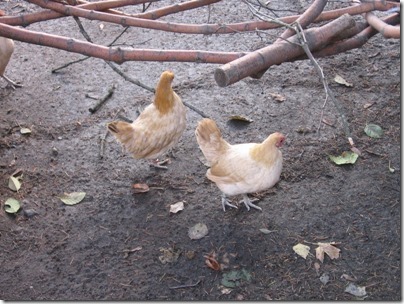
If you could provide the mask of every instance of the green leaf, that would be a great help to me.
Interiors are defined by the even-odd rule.
[[[5,203],[5,211],[8,213],[17,213],[20,208],[20,202],[17,200],[13,198],[8,198]]]
[[[74,205],[80,203],[84,198],[86,194],[85,192],[74,192],[70,193],[64,193],[62,196],[58,197],[62,200],[62,202],[68,205]]]
[[[383,130],[382,129],[379,125],[373,124],[367,124],[365,127],[364,131],[369,137],[374,138],[381,138],[383,134]]]
[[[329,155],[329,157],[334,163],[338,165],[349,164],[354,164],[356,161],[358,157],[358,154],[355,153],[350,151],[345,151],[339,156],[335,156]]]
[[[224,286],[229,288],[233,288],[239,286],[244,281],[250,281],[251,279],[251,274],[247,271],[244,269],[240,269],[242,270],[233,270],[223,274],[223,279],[222,277],[221,284]]]
[[[12,190],[14,191],[18,191],[21,187],[21,183],[18,178],[14,177],[15,176],[10,176],[9,179],[8,187]]]

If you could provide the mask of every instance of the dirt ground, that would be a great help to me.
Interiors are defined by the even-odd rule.
[[[219,189],[205,178],[206,167],[194,136],[195,127],[201,116],[188,108],[186,130],[179,144],[169,155],[171,162],[167,171],[150,168],[147,163],[124,153],[112,136],[107,136],[104,157],[100,158],[100,139],[106,135],[106,123],[112,121],[118,113],[132,119],[151,101],[151,93],[124,80],[100,59],[90,59],[67,67],[54,74],[51,70],[83,56],[16,41],[16,49],[5,74],[25,86],[11,91],[0,78],[0,252],[0,300],[352,300],[358,297],[344,291],[350,283],[366,289],[365,300],[401,300],[400,179],[400,41],[383,39],[379,34],[360,49],[319,60],[332,89],[345,113],[356,145],[362,154],[354,165],[337,166],[329,160],[328,154],[337,155],[349,149],[339,114],[331,100],[326,103],[323,117],[328,124],[320,123],[325,96],[322,85],[310,62],[302,61],[271,67],[261,79],[245,79],[226,88],[217,87],[213,75],[216,65],[189,63],[128,62],[119,66],[125,73],[153,88],[163,70],[172,70],[176,74],[175,89],[183,100],[202,111],[217,122],[225,138],[231,143],[258,142],[277,130],[288,136],[283,148],[284,166],[280,182],[267,192],[250,195],[261,200],[257,203],[263,210],[232,209],[222,212]],[[140,48],[191,49],[226,51],[251,51],[273,41],[275,37],[258,33],[241,33],[217,36],[183,35],[131,28],[116,43]],[[254,17],[240,1],[224,1],[206,8],[165,17],[166,21],[226,23],[250,20]],[[73,19],[67,18],[30,25],[28,29],[83,39]],[[121,26],[106,24],[102,30],[99,22],[82,21],[95,43],[108,44],[123,30]],[[331,260],[327,255],[322,263],[315,258],[317,242],[336,242],[341,257]],[[22,1],[0,2],[0,8],[11,14],[34,11],[35,7]],[[88,111],[97,101],[85,96],[103,96],[114,83],[117,87],[111,99],[93,115]],[[85,200],[74,206],[67,206],[58,198],[62,193],[86,191]],[[188,229],[198,223],[205,223],[209,230],[208,235],[196,241],[188,238]],[[23,174],[21,189],[16,193],[8,188],[9,175],[20,169]],[[20,200],[22,209],[14,216],[4,212],[4,201],[10,197]],[[381,139],[370,138],[363,132],[367,123],[379,124],[385,131]],[[219,271],[206,267],[205,256],[214,253],[224,269]],[[231,115],[242,115],[254,121],[239,128],[228,122]],[[293,247],[299,243],[310,246],[310,254],[305,260],[294,252]],[[285,15],[303,11],[307,2],[284,1],[295,12],[280,12]],[[136,195],[132,187],[133,183],[148,183],[150,192]],[[169,212],[170,204],[185,201],[185,209],[175,215]],[[348,87],[337,84],[332,79],[338,74],[354,86]],[[279,94],[286,98],[283,102],[276,101],[272,94]],[[33,131],[30,135],[20,134],[23,127]]]

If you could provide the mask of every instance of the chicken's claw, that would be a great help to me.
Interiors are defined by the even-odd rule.
[[[16,82],[15,82],[4,75],[2,76],[7,82],[7,87],[11,87],[14,91],[16,87],[22,87],[24,86],[20,84]]]
[[[262,208],[252,203],[259,200],[258,199],[254,199],[252,200],[245,194],[244,193],[243,198],[242,203],[243,201],[248,211],[250,211],[250,207],[252,207],[261,211],[262,211]]]
[[[238,209],[238,207],[230,203],[227,199],[225,194],[223,192],[222,199],[222,206],[224,211],[226,211],[225,206],[227,206]]]
[[[155,168],[160,169],[168,170],[168,167],[163,165],[170,162],[170,159],[166,159],[162,161],[160,161],[157,159],[155,160],[150,160],[149,162],[150,166]]]

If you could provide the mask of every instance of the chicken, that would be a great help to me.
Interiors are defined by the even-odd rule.
[[[107,124],[108,129],[123,146],[126,151],[132,153],[133,157],[137,159],[146,159],[150,161],[154,160],[162,155],[175,145],[177,144],[186,127],[186,109],[181,99],[172,89],[172,82],[174,78],[174,74],[170,71],[166,71],[161,74],[160,80],[157,85],[153,103],[147,106],[137,119],[132,123],[116,121]],[[161,165],[161,163],[151,162],[151,165],[158,168],[167,169],[167,167]]]
[[[223,139],[220,131],[215,122],[211,119],[205,118],[198,123],[195,133],[198,144],[210,166],[206,174],[207,178],[215,183],[222,192],[222,207],[225,212],[226,206],[238,208],[227,200],[227,196],[233,196],[242,194],[244,203],[248,211],[252,207],[259,210],[263,209],[252,203],[257,200],[251,200],[247,194],[262,191],[271,188],[279,181],[283,163],[282,154],[279,149],[285,140],[285,136],[278,132],[272,134],[261,143],[248,143],[232,145]]]
[[[8,86],[11,86],[14,90],[16,86],[17,87],[21,87],[21,85],[16,83],[7,77],[4,73],[12,54],[14,50],[14,41],[11,39],[3,37],[0,37],[0,76],[6,80],[8,84]]]
[[[14,50],[14,41],[11,39],[3,37],[0,37],[0,76],[6,80],[8,84],[11,88],[15,89],[15,87],[21,87],[23,86],[17,83],[16,83],[7,77],[6,77],[4,73],[7,66],[10,60],[12,54]],[[0,10],[0,16],[4,16],[5,14],[4,10]]]

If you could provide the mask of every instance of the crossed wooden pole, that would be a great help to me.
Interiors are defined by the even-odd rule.
[[[137,14],[128,14],[123,11],[126,6],[143,5],[159,0],[110,0],[95,2],[89,2],[81,0],[27,0],[43,9],[37,12],[12,16],[6,15],[0,16],[0,36],[28,43],[51,47],[119,63],[127,61],[166,61],[222,64],[215,71],[215,79],[218,85],[224,87],[234,83],[246,77],[260,78],[270,66],[292,61],[307,59],[304,50],[298,45],[298,34],[289,26],[274,43],[253,52],[222,52],[195,50],[140,49],[98,45],[87,41],[33,31],[25,28],[34,23],[71,16],[134,27],[186,34],[216,35],[243,32],[266,31],[298,22],[303,29],[309,47],[315,57],[324,57],[344,52],[348,50],[361,47],[373,36],[380,32],[385,38],[400,39],[400,2],[377,0],[370,2],[353,1],[353,5],[336,10],[324,11],[328,0],[315,0],[303,14],[283,17],[276,20],[257,20],[228,24],[191,24],[167,22],[157,20],[167,15],[215,4],[222,0],[196,0],[184,2]],[[245,0],[244,3],[252,7],[260,6],[260,11],[267,9],[261,1]],[[385,11],[389,13],[385,18],[378,18],[373,11]],[[363,21],[354,21],[353,15],[363,15]]]

